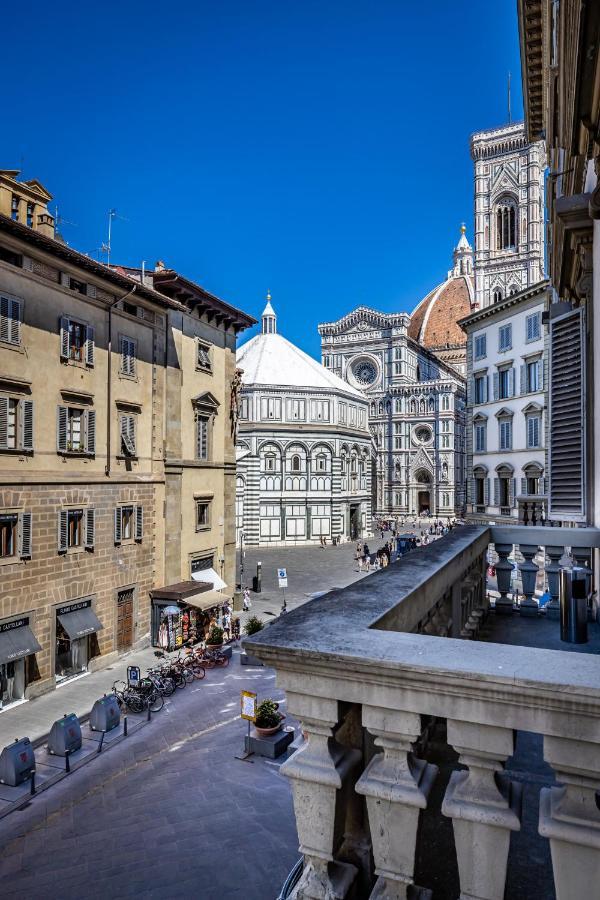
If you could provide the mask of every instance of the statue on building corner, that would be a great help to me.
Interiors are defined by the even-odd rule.
[[[231,384],[230,403],[230,416],[231,434],[235,445],[237,437],[239,414],[240,397],[242,385],[242,369],[236,368]]]

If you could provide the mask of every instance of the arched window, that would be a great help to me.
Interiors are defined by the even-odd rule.
[[[293,455],[291,461],[291,470],[294,472],[301,472],[301,460],[299,455]]]
[[[501,301],[502,299],[502,291],[498,288],[494,290],[493,295],[493,303],[497,303]]]
[[[275,454],[271,453],[267,453],[264,458],[265,464],[265,471],[276,471],[276,458]]]
[[[511,296],[515,295],[518,291],[518,287],[515,285],[511,285],[509,289],[509,296]]]
[[[517,250],[516,206],[514,201],[509,198],[503,198],[496,207],[496,215],[495,219],[496,229],[496,250]]]
[[[325,455],[321,453],[316,456],[316,471],[325,472],[327,468],[327,459]]]

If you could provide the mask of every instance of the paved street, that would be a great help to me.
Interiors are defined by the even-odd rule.
[[[0,821],[2,898],[31,897],[35,900],[94,898],[200,898],[204,900],[266,900],[273,898],[299,855],[289,784],[275,765],[255,757],[252,762],[234,759],[234,753],[242,751],[245,725],[238,717],[240,688],[256,690],[260,697],[279,697],[271,670],[241,668],[237,652],[229,668],[209,671],[205,679],[178,692],[146,728],[36,798],[24,811],[14,813]]]

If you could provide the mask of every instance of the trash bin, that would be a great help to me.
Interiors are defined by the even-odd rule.
[[[68,715],[66,713],[63,718],[54,722],[51,729],[47,747],[50,754],[61,756],[65,756],[67,752],[72,753],[80,749],[82,745],[82,739],[81,728],[77,715],[73,713]]]
[[[31,778],[36,766],[34,752],[30,741],[28,737],[15,741],[3,749],[0,755],[0,783],[12,786],[17,786]]]
[[[587,624],[588,612],[587,607],[588,603],[586,571],[574,566],[571,570],[562,569],[560,573],[560,632],[562,641],[572,643],[586,643],[588,639],[588,629]]]
[[[118,726],[120,719],[120,708],[115,694],[106,695],[95,702],[90,714],[89,722],[91,730],[101,732],[107,732]]]

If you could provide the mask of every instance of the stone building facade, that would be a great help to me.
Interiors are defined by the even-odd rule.
[[[167,494],[166,483],[172,451],[164,425],[169,405],[184,381],[202,393],[204,378],[182,358],[173,359],[174,334],[189,327],[190,306],[148,285],[87,258],[27,223],[0,213],[0,663],[0,704],[7,705],[53,688],[60,681],[111,663],[120,653],[148,642],[151,630],[151,592],[172,576],[181,581],[194,537],[194,498]],[[254,321],[235,310],[219,308],[218,326],[223,335],[208,350],[215,362],[212,389],[222,421],[213,428],[212,452],[219,465],[202,467],[203,493],[222,497],[226,457],[230,461],[234,447],[229,424],[229,400],[236,330]],[[234,527],[225,510],[210,525],[212,542],[233,576],[232,539],[225,540]],[[176,565],[170,559],[172,522],[183,561]],[[15,176],[12,191],[17,195],[21,187]],[[205,308],[215,313],[216,301]],[[179,502],[178,516],[170,507]]]
[[[239,422],[236,515],[238,540],[253,545],[318,543],[322,539],[352,540],[370,534],[373,447],[368,425],[368,404],[360,391],[344,382],[277,333],[277,320],[269,299],[262,317],[262,332],[238,349],[237,363],[242,373]]]
[[[448,277],[419,303],[412,314],[387,314],[365,307],[359,307],[338,321],[319,325],[322,342],[322,361],[327,368],[364,394],[369,404],[369,426],[376,445],[376,485],[374,510],[382,516],[403,516],[429,512],[433,515],[448,517],[462,514],[464,506],[465,381],[461,373],[466,367],[466,339],[456,321],[471,311],[473,298],[472,271],[472,252],[463,227]]]

